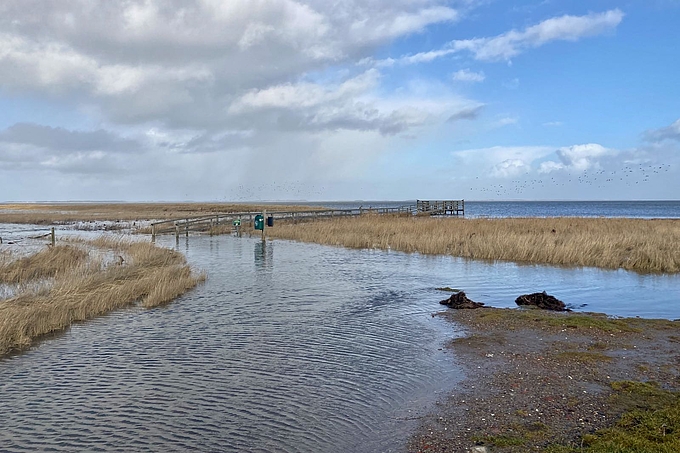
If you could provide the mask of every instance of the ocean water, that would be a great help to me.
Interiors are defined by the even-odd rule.
[[[680,200],[672,201],[465,201],[465,217],[548,217],[563,216],[596,217],[661,218],[680,218]],[[301,202],[299,203],[314,206],[324,206],[337,209],[354,209],[360,207],[395,207],[409,205],[415,205],[416,200],[398,200],[396,201],[365,201]]]

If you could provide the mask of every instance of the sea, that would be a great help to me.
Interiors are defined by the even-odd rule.
[[[669,200],[667,201],[465,201],[465,217],[477,218],[490,217],[498,218],[503,217],[560,217],[564,216],[581,217],[638,218],[680,218],[680,200]],[[318,202],[296,202],[296,204],[303,204],[313,206],[322,206],[337,209],[346,209],[407,206],[416,204],[416,200],[402,200],[400,201],[340,201]]]

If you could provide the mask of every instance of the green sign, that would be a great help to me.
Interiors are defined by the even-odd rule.
[[[240,219],[236,219],[234,220],[233,221],[233,226],[239,226],[241,225],[241,221]]]
[[[256,215],[254,218],[254,229],[259,230],[264,230],[264,217],[261,215]]]

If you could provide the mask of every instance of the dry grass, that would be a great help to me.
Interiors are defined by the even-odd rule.
[[[14,261],[0,262],[0,283],[11,284],[18,284],[41,278],[48,278],[55,277],[73,267],[80,264],[86,260],[88,255],[86,251],[69,246],[60,245],[56,247],[46,249],[28,257],[24,257]]]
[[[282,223],[267,230],[267,235],[272,237],[356,248],[373,248],[457,256],[467,258],[577,266],[591,266],[614,269],[619,268],[645,273],[654,272],[673,273],[680,272],[680,221],[671,219],[656,220],[592,218],[526,218],[478,219],[364,215],[359,218],[343,218],[298,224]]]
[[[44,204],[18,204],[0,204],[0,223],[45,224],[64,223],[82,221],[124,221],[159,220],[197,216],[215,213],[258,211],[265,209],[272,211],[278,210],[295,211],[321,209],[317,207],[312,208],[303,206],[273,205],[255,205],[224,203],[104,203],[92,204],[86,203]]]
[[[171,300],[198,284],[205,276],[193,273],[181,253],[144,243],[105,239],[84,244],[74,244],[49,249],[31,257],[30,274],[22,273],[22,283],[51,275],[56,258],[65,266],[48,285],[39,286],[27,285],[9,299],[0,300],[0,355],[30,346],[34,340],[42,335],[63,329],[75,322],[83,321],[132,304],[138,301],[145,307],[155,307]],[[120,266],[113,260],[94,259],[81,248],[87,247],[124,256],[125,262]],[[74,257],[67,263],[63,256]],[[82,253],[89,257],[83,260]]]

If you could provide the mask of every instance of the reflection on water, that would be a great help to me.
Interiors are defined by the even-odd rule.
[[[271,241],[267,243],[265,240],[255,241],[254,254],[255,260],[254,260],[256,268],[263,269],[267,269],[273,265],[273,253],[274,245]]]
[[[208,282],[165,308],[150,310],[131,309],[76,326],[60,338],[45,342],[25,354],[0,362],[1,404],[3,420],[0,442],[3,451],[32,451],[50,446],[58,451],[101,450],[308,452],[312,451],[349,452],[400,451],[416,421],[413,416],[423,413],[433,399],[446,393],[461,377],[440,347],[451,331],[442,321],[431,317],[434,280],[415,288],[408,256],[392,261],[384,253],[363,253],[311,245],[222,237],[192,237],[188,243],[182,238],[179,245],[194,266],[208,271]],[[170,236],[167,246],[178,246]]]
[[[0,440],[1,451],[32,451],[49,448],[59,451],[160,451],[355,452],[400,451],[417,416],[458,382],[460,375],[447,354],[438,350],[452,334],[452,327],[431,316],[445,296],[433,288],[448,286],[464,289],[471,298],[495,306],[512,306],[518,294],[545,290],[572,305],[588,304],[584,309],[622,315],[680,317],[680,280],[672,276],[641,276],[627,272],[528,266],[365,250],[361,251],[282,241],[266,242],[256,239],[205,236],[175,241],[174,237],[159,238],[159,242],[184,251],[192,265],[209,272],[207,282],[167,307],[151,310],[129,309],[74,327],[64,335],[44,342],[25,354],[0,361],[0,412],[3,422]]]

